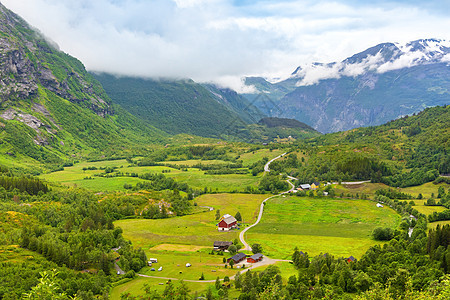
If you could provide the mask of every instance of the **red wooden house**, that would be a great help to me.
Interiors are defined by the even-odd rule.
[[[261,261],[263,259],[263,255],[260,253],[259,253],[252,255],[253,256],[247,258],[247,262],[250,263],[255,263]]]
[[[227,214],[223,216],[218,224],[218,230],[221,231],[229,231],[229,230],[234,228],[237,227],[237,220],[232,216],[228,214]]]

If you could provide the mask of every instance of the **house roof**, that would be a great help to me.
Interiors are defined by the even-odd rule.
[[[313,182],[312,184],[316,185],[317,186],[321,185],[320,184],[319,182]]]
[[[228,241],[214,241],[214,242],[213,246],[216,247],[220,247],[229,246],[233,244],[232,242]]]
[[[230,224],[234,222],[238,222],[237,221],[233,216],[229,215],[224,215],[223,219],[222,220],[226,222],[224,223]],[[225,217],[226,216],[228,217]]]
[[[255,254],[250,257],[251,259],[258,260],[264,256],[260,253],[256,253],[258,254]]]
[[[357,260],[352,256],[350,256],[347,260],[353,261]]]
[[[231,260],[238,261],[246,257],[246,254],[241,252],[240,252],[236,254],[229,259]]]
[[[302,184],[299,186],[303,189],[307,189],[311,188],[310,184]]]

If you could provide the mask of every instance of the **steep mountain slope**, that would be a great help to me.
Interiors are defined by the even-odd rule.
[[[298,67],[288,80],[277,83],[265,83],[262,79],[248,78],[245,83],[250,84],[257,82],[255,86],[267,96],[254,103],[264,113],[274,116],[294,118],[311,125],[320,132],[330,132],[350,129],[361,126],[377,125],[399,117],[421,111],[426,107],[449,104],[450,100],[450,42],[430,39],[411,42],[404,45],[388,43],[378,45],[337,63],[324,64],[316,63],[306,66]],[[249,99],[255,95],[246,95]]]
[[[211,84],[199,84],[189,80],[154,80],[141,78],[123,77],[118,77],[108,74],[93,74],[93,76],[101,82],[113,102],[118,104],[141,120],[171,134],[187,133],[205,137],[212,137],[236,141],[244,141],[252,143],[263,142],[270,142],[278,138],[287,138],[291,136],[297,138],[305,138],[314,137],[320,134],[307,125],[293,128],[288,128],[281,126],[274,128],[270,128],[264,124],[257,124],[264,115],[251,103],[242,96],[229,89],[220,88]]]
[[[94,74],[95,78],[100,81],[110,97],[112,101],[119,104],[131,113],[152,125],[171,134],[186,133],[209,137],[224,137],[228,135],[234,135],[239,129],[245,128],[246,123],[243,119],[250,120],[250,114],[261,114],[256,108],[250,107],[249,113],[244,110],[248,103],[234,100],[239,97],[236,93],[211,86],[205,87],[190,80],[156,80],[128,77],[117,77],[107,74]]]
[[[11,166],[23,161],[59,164],[71,157],[76,160],[81,157],[90,158],[98,158],[104,155],[112,155],[122,153],[127,149],[134,148],[145,143],[158,142],[164,136],[162,132],[143,123],[117,106],[113,105],[101,86],[85,69],[80,61],[60,51],[19,17],[0,4],[0,135],[1,139],[0,152],[0,159]]]
[[[235,113],[245,122],[249,124],[256,123],[262,118],[266,117],[260,110],[244,97],[236,92],[228,88],[221,88],[213,84],[202,84],[206,89],[210,91],[216,100]]]

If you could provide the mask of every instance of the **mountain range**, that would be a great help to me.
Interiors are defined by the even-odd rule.
[[[87,159],[91,160],[135,155],[166,144],[187,140],[183,137],[172,137],[179,134],[189,134],[189,140],[205,137],[252,142],[271,141],[276,138],[297,138],[317,136],[318,132],[302,123],[292,126],[282,127],[284,121],[277,122],[278,127],[272,128],[256,123],[265,116],[245,98],[234,91],[211,84],[200,84],[190,80],[157,80],[88,73],[79,60],[59,50],[57,46],[15,14],[0,4],[0,161],[11,167],[34,165],[40,163],[59,166],[68,161]]]
[[[245,79],[246,84],[255,88],[257,92],[244,95],[264,113],[270,116],[293,118],[306,123],[323,133],[346,130],[362,126],[378,125],[403,116],[416,113],[427,107],[448,104],[450,97],[450,41],[434,39],[423,39],[404,44],[392,43],[383,43],[356,54],[342,61],[327,64],[317,63],[298,67],[287,79],[277,82],[271,82],[261,77],[249,77]]]

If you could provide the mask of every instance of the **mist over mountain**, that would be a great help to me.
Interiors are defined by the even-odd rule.
[[[418,112],[427,107],[448,104],[450,99],[450,41],[435,39],[423,39],[404,44],[383,43],[356,54],[340,62],[324,64],[318,63],[298,67],[286,80],[273,83],[258,77],[246,78],[246,84],[254,86],[260,93],[264,93],[265,97],[255,97],[259,94],[246,94],[247,99],[255,101],[255,105],[264,113],[270,116],[293,118],[311,125],[316,129],[324,133],[351,129],[356,127],[377,125],[402,116]]]

